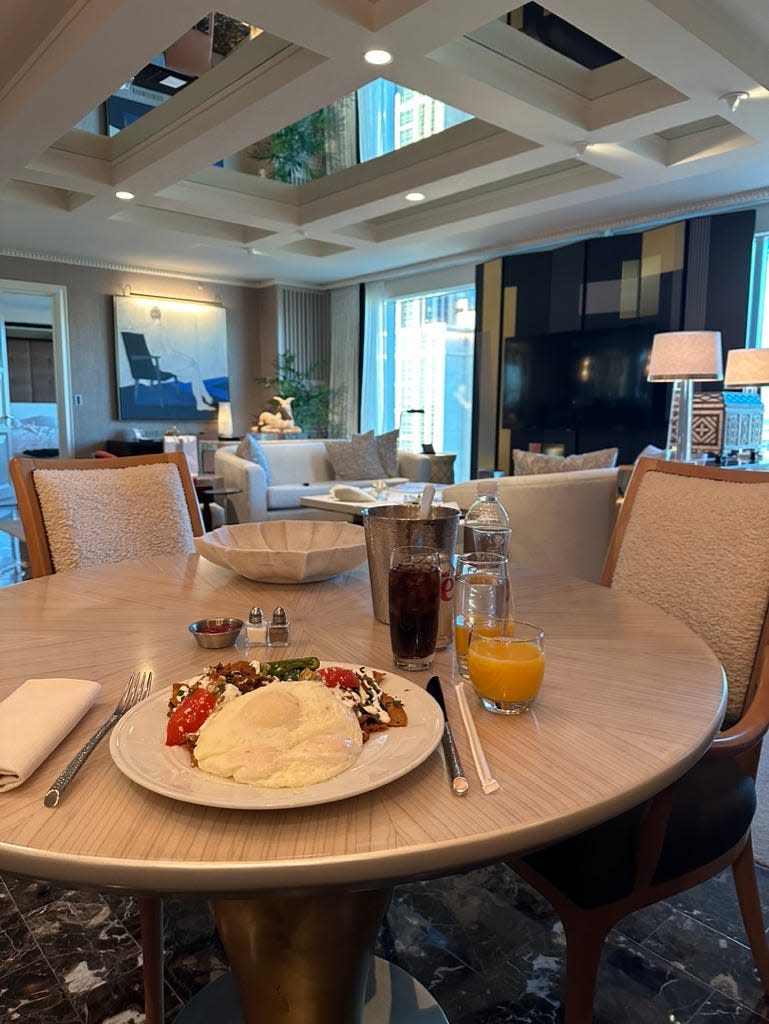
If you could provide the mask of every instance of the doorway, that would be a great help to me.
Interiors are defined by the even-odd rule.
[[[71,456],[73,448],[73,429],[66,287],[0,278],[0,503],[14,502],[14,498],[7,471],[8,459],[24,450],[56,451],[63,457]]]

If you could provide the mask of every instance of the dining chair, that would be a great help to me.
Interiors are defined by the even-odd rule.
[[[509,859],[507,863],[549,901],[562,920],[567,945],[563,1024],[587,1024],[592,1020],[595,987],[602,946],[609,931],[628,914],[693,887],[731,865],[743,922],[763,989],[769,996],[769,954],[758,894],[750,828],[756,804],[755,779],[762,740],[769,724],[769,688],[767,607],[769,600],[769,545],[766,540],[766,523],[769,518],[769,474],[642,459],[634,469],[606,558],[601,584],[622,590],[677,616],[709,644],[724,666],[728,692],[724,724],[704,756],[677,781],[650,800],[606,822],[522,858]]]
[[[34,578],[74,568],[148,556],[181,552],[194,552],[193,537],[203,533],[199,508],[186,457],[182,451],[120,458],[57,460],[20,457],[10,460],[9,466]],[[140,915],[146,1024],[164,1024],[162,902],[156,898],[137,898]]]
[[[184,453],[173,452],[120,458],[59,460],[18,457],[10,460],[9,467],[28,550],[32,575],[37,578],[63,570],[161,554],[194,552],[193,537],[202,535],[203,529],[197,498]]]

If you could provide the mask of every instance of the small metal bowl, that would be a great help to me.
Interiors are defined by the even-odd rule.
[[[200,647],[210,649],[220,649],[232,646],[237,639],[244,625],[244,621],[238,618],[223,618],[205,618],[192,623],[188,628],[195,638]]]

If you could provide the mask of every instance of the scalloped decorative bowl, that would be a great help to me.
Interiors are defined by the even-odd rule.
[[[256,581],[279,583],[300,583],[324,580],[354,568],[366,560],[365,536],[363,527],[344,522],[305,520],[271,520],[258,523],[247,523],[224,526],[195,539],[195,546],[200,555],[245,577]]]

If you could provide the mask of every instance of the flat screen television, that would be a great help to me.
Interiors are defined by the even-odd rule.
[[[526,338],[509,338],[504,343],[502,425],[515,431],[547,431],[568,430],[576,433],[578,447],[580,434],[592,437],[605,434],[608,445],[617,444],[622,433],[648,433],[650,442],[665,434],[668,411],[669,388],[646,381],[646,372],[654,331],[651,327],[637,325],[610,329],[556,333]],[[618,441],[612,441],[612,434],[618,434]]]

